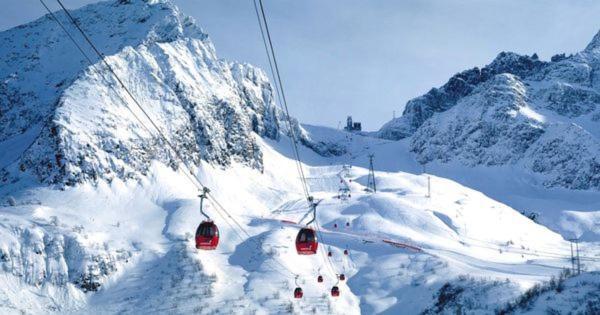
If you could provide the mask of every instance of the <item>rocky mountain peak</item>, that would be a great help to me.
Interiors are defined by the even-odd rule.
[[[446,84],[408,102],[402,116],[387,123],[378,132],[379,137],[396,140],[407,138],[417,159],[423,163],[438,161],[450,163],[454,161],[471,166],[485,165],[489,166],[514,165],[538,176],[541,183],[548,186],[559,186],[574,189],[600,189],[596,171],[600,165],[600,126],[600,99],[597,54],[600,50],[600,32],[594,38],[584,52],[569,56],[563,54],[554,56],[550,62],[540,61],[536,54],[529,56],[503,51],[489,64],[481,69],[475,68],[461,72],[450,78]],[[581,126],[571,130],[576,136],[567,137],[564,126],[574,125]]]
[[[541,69],[545,64],[545,62],[539,60],[536,54],[531,56],[521,55],[511,52],[501,52],[486,68],[495,73],[510,73],[521,77],[525,77]]]
[[[585,50],[586,51],[593,51],[600,50],[600,30],[594,37],[590,43],[587,46]]]
[[[28,173],[41,182],[74,185],[85,180],[137,178],[146,174],[152,161],[159,161],[174,168],[181,164],[147,120],[136,118],[129,108],[138,111],[137,106],[100,61],[89,45],[81,45],[92,63],[76,49],[53,18],[47,15],[38,20],[0,33],[0,122],[0,143],[6,140],[26,144],[21,147],[13,148],[5,158],[9,163],[0,166],[0,182],[14,181]],[[280,135],[281,115],[274,102],[272,87],[263,71],[250,65],[219,59],[210,40],[193,19],[182,14],[174,4],[167,0],[119,0],[88,5],[71,12],[96,47],[101,51],[139,103],[144,107],[163,134],[178,148],[189,164],[196,165],[202,160],[226,166],[235,161],[262,170],[262,153],[253,135],[275,139]],[[56,15],[76,39],[80,37],[65,14],[57,11]]]

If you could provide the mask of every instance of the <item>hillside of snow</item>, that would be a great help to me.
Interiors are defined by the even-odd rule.
[[[538,186],[536,174],[515,178],[510,167],[519,168],[521,150],[535,135],[539,155],[558,159],[538,161],[549,179],[580,185],[588,178],[587,161],[596,161],[595,133],[586,138],[577,125],[547,125],[535,110],[528,107],[528,84],[514,74],[496,74],[443,112],[424,120],[411,139],[393,141],[317,126],[301,125],[292,118],[310,194],[319,202],[313,227],[318,230],[319,248],[317,255],[298,255],[294,243],[299,229],[311,219],[283,114],[274,102],[273,89],[264,72],[250,65],[219,59],[207,35],[168,0],[119,0],[93,4],[71,11],[146,113],[142,111],[80,37],[62,12],[55,14],[82,46],[91,63],[78,52],[50,15],[0,34],[0,216],[0,313],[152,314],[217,313],[417,314],[463,308],[486,315],[512,302],[537,284],[551,279],[571,266],[570,233],[587,236],[580,245],[584,271],[600,267],[597,219],[600,192]],[[458,162],[436,149],[436,141],[444,142],[444,135],[433,133],[421,152],[414,149],[418,133],[438,118],[439,127],[459,128],[453,120],[465,118],[464,123],[495,122],[498,135],[509,135],[517,127],[523,138],[503,138],[472,154],[454,147],[450,152]],[[215,251],[196,250],[193,236],[204,217],[200,214],[198,193],[193,177],[211,189],[205,210],[221,231],[219,245]],[[368,191],[368,154],[375,154],[376,193]],[[547,65],[527,57],[519,71],[534,73]],[[566,147],[581,151],[576,162],[563,160]],[[575,165],[583,168],[571,177],[561,177]],[[294,299],[294,288],[303,288],[303,299]],[[470,137],[460,146],[476,150]],[[333,286],[339,286],[340,297],[329,294]],[[436,156],[423,168],[423,156]],[[556,145],[555,135],[569,145]],[[588,119],[592,111],[572,119]],[[598,52],[591,44],[589,57]],[[537,92],[552,93],[539,85]],[[531,210],[542,213],[532,220]]]
[[[479,166],[494,167],[508,166],[516,170],[515,176],[528,175],[540,186],[557,187],[580,190],[600,190],[600,32],[582,52],[570,56],[556,55],[548,62],[539,60],[537,56],[523,56],[513,53],[501,52],[493,62],[482,68],[474,68],[455,75],[444,85],[408,102],[402,116],[387,123],[376,133],[380,137],[393,140],[410,139],[410,148],[420,163],[440,162],[445,163],[454,162],[471,167]]]
[[[341,164],[325,165],[335,162],[304,148],[301,153],[314,163],[307,167],[310,189],[321,202],[318,208],[318,221],[322,229],[321,252],[313,256],[298,256],[293,242],[299,226],[290,222],[298,222],[307,212],[286,139],[279,142],[255,138],[264,153],[265,169],[262,173],[236,161],[226,170],[203,162],[198,175],[214,192],[214,196],[243,227],[243,232],[211,203],[207,210],[221,229],[221,244],[212,252],[195,250],[192,236],[200,219],[197,192],[185,182],[184,176],[159,163],[154,163],[148,176],[141,181],[116,179],[110,183],[86,184],[61,190],[34,188],[11,193],[17,204],[2,207],[2,280],[6,285],[1,290],[3,312],[47,312],[51,311],[87,313],[191,312],[238,311],[344,313],[417,313],[429,307],[435,294],[445,283],[466,275],[481,278],[491,286],[497,281],[507,283],[490,303],[497,306],[509,301],[534,284],[548,279],[570,265],[569,244],[559,235],[525,217],[518,212],[479,193],[447,179],[432,176],[433,196],[427,197],[427,176],[400,172],[377,172],[379,193],[365,193],[367,169],[355,166],[345,173]],[[347,200],[336,198],[343,179],[351,188],[351,198]],[[585,249],[586,257],[600,257],[600,247],[590,243]],[[300,300],[293,299],[292,291],[297,284],[303,287],[306,296]],[[329,296],[328,290],[337,282],[342,293],[338,299]],[[336,275],[344,273],[347,281],[336,281]],[[325,251],[332,251],[331,264],[325,257]],[[325,283],[317,283],[316,276],[324,275]],[[596,262],[586,262],[588,268],[596,268]]]
[[[87,58],[80,53],[51,16],[47,15],[33,22],[0,33],[0,142],[0,182],[8,183],[17,181],[24,176],[32,176],[45,183],[73,185],[87,180],[135,178],[147,174],[152,161],[157,160],[176,168],[180,162],[164,141],[163,135],[173,144],[188,164],[197,165],[201,159],[226,166],[235,160],[262,170],[262,153],[250,134],[276,139],[287,130],[282,121],[283,114],[273,101],[273,90],[264,72],[250,65],[219,59],[209,38],[190,17],[184,16],[170,1],[113,1],[89,5],[73,12],[74,17],[83,21],[82,28],[97,47],[137,101],[144,108],[145,114],[119,84],[61,11],[54,14],[80,44]],[[145,118],[146,112],[152,118],[152,122]]]

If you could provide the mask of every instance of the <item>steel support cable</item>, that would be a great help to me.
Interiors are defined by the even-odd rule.
[[[130,106],[128,106],[127,102],[117,90],[114,86],[101,70],[96,68],[96,65],[92,59],[86,53],[56,16],[49,8],[43,0],[39,0],[40,2],[48,12],[53,19],[61,28],[77,48],[84,57],[90,64],[90,68],[100,76],[102,80],[106,82],[107,85],[124,104],[127,109],[132,115],[149,134],[153,137],[153,132],[133,110]],[[188,172],[182,170],[184,174],[191,181],[193,185],[200,189],[205,187],[200,183],[201,188],[197,184],[191,177],[191,172],[188,168]],[[127,90],[122,84],[122,83],[118,77],[115,73],[110,71],[126,90]],[[137,102],[129,92],[130,97],[137,103]],[[105,60],[103,64],[108,65]],[[106,67],[111,70],[110,66]],[[64,12],[68,14],[68,10]],[[157,129],[160,134],[160,129]],[[184,162],[184,166],[186,161],[181,161]],[[86,33],[81,33],[84,35]],[[172,151],[174,149],[171,147]]]
[[[271,212],[273,214],[278,214],[293,213],[297,213],[301,211],[302,210],[301,214],[306,212],[306,208],[304,205],[303,207],[285,208],[279,208]],[[322,206],[331,206],[338,205],[338,203],[323,203],[319,205]]]
[[[215,209],[218,215],[221,217],[223,221],[227,223],[231,229],[242,242],[248,240],[254,243],[258,247],[259,243],[253,239],[251,236],[231,215],[212,195],[207,195],[207,197],[212,204],[221,209]],[[288,275],[283,273],[277,268],[269,263],[271,262],[265,259],[265,263],[268,268],[276,272],[285,277],[288,277]],[[273,257],[273,261],[285,269],[290,274],[294,276],[299,276],[288,268],[274,258]],[[247,238],[246,239],[236,230],[238,229],[241,230],[245,234]],[[229,222],[228,218],[235,223]],[[249,272],[256,271],[258,270],[252,270]],[[227,217],[222,213],[224,212],[227,216]],[[235,225],[233,224],[237,225],[237,229]]]
[[[76,20],[66,8],[60,0],[56,0],[72,23],[82,35],[85,40],[91,47],[98,56],[102,62],[113,75],[119,84],[133,101],[139,109],[158,132],[161,139],[168,145],[178,158],[185,166],[191,174],[192,167],[189,166],[187,162],[180,153],[164,134],[160,128],[156,124],[127,87],[108,62],[103,54],[102,54]],[[195,178],[200,186],[196,185],[198,189],[206,187],[200,181],[199,179]]]
[[[96,65],[92,59],[87,55],[81,46],[77,42],[58,18],[50,9],[43,0],[39,0],[42,5],[51,17],[59,26],[67,36],[68,38],[75,46],[88,62],[90,66],[91,71],[95,72],[106,84],[124,104],[126,101],[122,96],[115,88],[108,78],[106,78],[102,69],[97,69]],[[142,126],[149,134],[152,134],[151,130],[144,124],[136,114],[132,111],[130,107],[126,106],[126,107],[133,116]]]
[[[324,238],[319,226],[316,213],[316,209],[315,208],[314,217],[314,218],[312,222],[315,227],[316,232],[318,237],[324,245],[325,243],[325,238]],[[324,255],[323,257],[326,263],[327,264],[328,264],[331,271],[333,275],[337,278],[338,274],[334,267],[328,254],[325,254],[324,249],[323,247],[323,251],[320,252]],[[317,203],[312,207],[316,207],[318,203]]]
[[[464,237],[478,242],[492,246],[488,246],[473,244],[467,244],[470,246],[489,249],[497,250],[501,250],[504,252],[542,257],[551,258],[559,258],[570,259],[570,256],[566,256],[559,254],[546,251],[538,250],[529,250],[509,247],[503,248],[496,243],[491,242],[470,237]],[[580,256],[583,260],[596,261],[600,261],[600,257]],[[491,247],[495,245],[497,247]]]
[[[269,50],[262,22],[256,0],[252,0],[257,18],[261,35],[271,74],[273,78],[273,82],[275,87],[275,94],[279,103],[282,108],[284,103],[281,96],[280,87],[276,78],[275,70],[274,69],[270,51]],[[296,154],[295,141],[294,137],[290,137],[291,144],[294,151],[296,168],[299,174],[302,174],[301,165],[298,158]],[[300,177],[302,183],[302,187],[306,198],[308,198],[309,194],[308,190],[304,183],[304,180]],[[287,124],[291,134],[293,126],[290,124],[289,115],[286,119]],[[286,112],[283,114],[286,115]]]
[[[297,138],[289,111],[282,81],[277,61],[275,52],[270,33],[262,0],[259,0],[260,11],[261,15],[256,14],[259,21],[259,25],[265,46],[268,44],[273,62],[273,68],[275,73],[273,74],[276,85],[278,84],[282,101],[282,105],[285,111],[285,115],[288,123],[292,140],[293,149],[298,165],[298,170],[305,194],[307,199],[309,198],[310,194],[301,162],[301,160],[297,143]],[[258,12],[255,0],[254,0],[255,10]],[[267,42],[264,41],[265,37],[264,35],[265,31]],[[262,24],[264,23],[264,31],[263,33]],[[261,22],[261,17],[262,15],[262,23]]]
[[[270,33],[262,0],[258,0],[260,8],[260,13],[255,0],[253,0],[261,34],[269,62],[275,85],[279,89],[281,97],[280,102],[284,109],[290,132],[292,143],[292,145],[302,186],[307,200],[310,204],[311,209],[308,211],[313,211],[314,204],[314,200],[311,199],[305,174],[302,165],[297,143],[297,139],[285,96],[283,85],[277,61],[275,52]],[[325,260],[329,265],[333,274],[337,277],[337,275],[334,271],[328,256],[325,254]],[[318,224],[316,224],[318,237],[323,237],[318,228]],[[314,220],[316,221],[316,211]],[[263,22],[264,24],[264,31],[263,28]],[[271,57],[273,62],[271,63]]]
[[[494,250],[501,250],[507,253],[520,254],[540,257],[541,258],[566,259],[571,259],[571,257],[549,252],[541,251],[537,251],[533,252],[516,248],[501,248],[495,243],[469,237],[467,238],[494,246],[487,246],[475,244],[469,244],[469,246],[482,248]],[[344,234],[355,237],[369,237],[375,239],[380,239],[382,236],[377,236],[369,233],[365,234],[358,234],[347,232]],[[581,260],[596,262],[600,262],[600,257],[580,256]],[[322,232],[320,232],[320,237],[322,237]]]
[[[56,0],[72,23],[78,30],[102,61],[109,71],[138,107],[150,122],[177,157],[182,163],[184,168],[183,172],[191,183],[200,190],[206,187],[198,178],[192,175],[191,168],[156,124],[132,94],[106,60],[104,56],[96,47],[91,40],[79,25],[60,0]],[[93,67],[94,63],[88,55],[83,50],[62,24],[56,17],[44,2],[40,0],[40,2],[66,34]],[[125,105],[142,126],[151,134],[153,133],[134,112],[123,98],[117,93]],[[217,210],[217,212],[223,219],[234,231],[239,238],[244,242],[244,238],[236,231],[234,226],[226,219],[224,215]],[[238,225],[246,235],[249,235],[229,213],[217,202],[216,203],[236,225]],[[296,275],[284,266],[282,265],[291,275]],[[216,199],[209,194],[214,204]],[[271,267],[275,271],[280,272],[279,269]],[[109,81],[109,87],[113,88]]]
[[[338,274],[334,267],[330,257],[329,257],[326,253],[324,257],[326,262],[334,275],[337,277]],[[317,233],[321,239],[323,243],[325,243],[325,239],[324,238],[317,220],[316,219],[314,224],[317,231]]]
[[[260,15],[256,4],[256,0],[253,0],[263,40],[267,48],[267,43],[265,40],[264,32],[266,31],[266,37],[271,54],[269,54],[269,49],[266,49],[268,58],[273,58],[273,67],[275,71],[272,75],[274,76],[274,80],[278,83],[282,98],[282,102],[292,137],[292,142],[295,155],[298,165],[298,169],[301,181],[305,191],[306,196],[310,203],[311,208],[316,206],[312,204],[315,201],[310,201],[310,195],[304,172],[302,167],[294,129],[293,130],[293,125],[287,104],[277,61],[266,17],[262,0],[259,0],[260,10]],[[325,261],[330,267],[333,274],[337,276],[327,255],[325,255]],[[317,224],[315,224],[318,236],[324,241]],[[264,23],[265,30],[263,31],[261,24]],[[316,212],[314,220],[316,221]],[[261,22],[261,15],[262,17],[262,23]]]
[[[543,257],[566,258],[570,258],[570,256],[565,256],[557,253],[540,250],[532,250],[507,247],[503,248],[498,243],[492,242],[488,240],[483,240],[471,237],[466,236],[462,236],[463,239],[471,240],[496,247],[485,246],[481,245],[471,244],[467,244],[470,246],[497,250],[499,249],[507,252],[523,254]],[[580,256],[581,257],[592,260],[600,260],[600,257]],[[539,255],[541,254],[547,254],[545,255]]]
[[[327,254],[325,248],[323,248],[320,252],[321,255],[325,263],[329,270],[336,279],[338,278],[338,274],[334,267],[329,259],[328,252]]]

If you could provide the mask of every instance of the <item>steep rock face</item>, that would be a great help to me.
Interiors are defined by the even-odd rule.
[[[426,120],[430,118],[436,113],[445,111],[454,106],[462,98],[470,94],[477,86],[502,73],[510,73],[520,76],[526,76],[544,67],[545,63],[541,61],[536,57],[521,56],[510,52],[502,52],[498,56],[491,64],[481,69],[476,67],[465,71],[455,75],[443,86],[439,88],[434,88],[424,95],[409,101],[406,106],[402,116],[387,123],[382,127],[378,133],[379,137],[394,140],[405,138],[413,134]]]
[[[445,162],[456,161],[468,166],[485,165],[516,165],[527,172],[536,174],[543,185],[564,187],[574,189],[600,189],[598,178],[598,168],[600,161],[600,32],[583,52],[570,56],[555,55],[550,62],[539,61],[536,56],[521,56],[511,53],[502,53],[489,65],[480,70],[476,68],[455,75],[445,85],[407,103],[403,116],[384,125],[378,133],[380,137],[394,140],[410,137],[411,149],[422,163],[437,161]]]
[[[27,145],[14,152],[0,168],[0,182],[16,181],[25,171],[45,183],[72,184],[87,180],[139,177],[145,174],[152,160],[158,160],[175,168],[179,162],[162,137],[170,140],[187,163],[197,165],[201,159],[226,166],[234,160],[262,170],[262,154],[252,135],[278,139],[283,114],[275,106],[272,88],[265,73],[250,65],[218,59],[213,46],[206,34],[167,0],[151,1],[136,0],[98,3],[76,10],[72,13],[144,110],[151,117],[150,121],[87,45],[81,44],[93,66],[77,50],[49,15],[34,22],[0,33],[0,83],[0,145],[21,138],[33,138]],[[81,39],[64,14],[55,14],[77,40]]]
[[[476,89],[473,94],[461,100],[444,115],[436,115],[424,123],[416,132],[412,138],[412,148],[417,154],[421,162],[428,162],[434,160],[449,161],[453,159],[460,159],[469,165],[499,165],[518,160],[523,157],[529,146],[539,138],[543,132],[539,121],[527,115],[530,110],[527,106],[524,84],[516,77],[508,74],[500,74]]]
[[[0,225],[0,233],[2,240],[0,247],[0,271],[18,277],[25,283],[39,287],[44,284],[50,284],[58,286],[64,286],[71,283],[76,285],[84,291],[96,291],[103,283],[106,278],[118,270],[126,261],[132,257],[132,252],[121,249],[112,249],[107,244],[95,243],[89,241],[83,227],[68,230],[56,220],[48,224],[43,228],[19,219],[15,216],[9,215],[10,219]]]
[[[588,45],[585,50],[587,52],[592,52],[600,50],[600,32],[598,32],[594,37],[590,43]]]
[[[584,129],[575,124],[559,124],[549,126],[543,136],[528,149],[526,158],[522,161],[524,168],[531,170],[536,173],[543,174],[545,179],[543,183],[547,186],[557,186],[578,189],[600,189],[600,141]]]

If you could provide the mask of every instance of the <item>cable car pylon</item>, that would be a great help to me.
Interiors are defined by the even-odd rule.
[[[374,154],[370,154],[368,155],[369,161],[369,167],[368,182],[366,190],[369,192],[375,193],[377,192],[374,168],[373,164]]]

